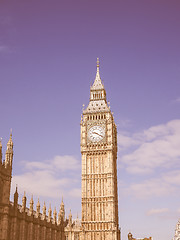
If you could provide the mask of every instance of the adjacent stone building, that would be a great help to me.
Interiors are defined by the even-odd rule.
[[[60,210],[58,215],[55,208],[52,215],[51,207],[49,207],[48,213],[46,216],[46,207],[45,202],[42,209],[42,213],[40,213],[40,206],[39,199],[35,210],[33,198],[31,198],[29,208],[26,207],[27,200],[24,192],[24,194],[21,205],[18,204],[18,195],[17,186],[14,195],[14,201],[10,203],[10,192],[12,173],[13,149],[12,132],[10,138],[7,144],[7,147],[5,161],[2,162],[2,145],[0,141],[0,240],[65,240],[64,229],[67,223],[64,218],[65,215],[64,204],[62,200]]]
[[[180,240],[180,219],[179,219],[176,225],[175,234],[174,238],[172,239],[175,240]]]
[[[152,237],[146,238],[134,238],[131,232],[129,232],[128,236],[128,240],[152,240]]]

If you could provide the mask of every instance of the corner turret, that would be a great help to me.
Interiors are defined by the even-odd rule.
[[[63,197],[62,198],[61,205],[60,206],[60,210],[58,216],[58,222],[60,225],[61,221],[64,221],[65,215],[65,210],[64,206]]]
[[[33,198],[33,194],[30,201],[29,214],[30,216],[33,215],[33,207],[34,203]]]
[[[16,186],[16,190],[14,194],[14,207],[16,208],[18,204],[18,199],[19,195],[17,189],[17,184]]]
[[[22,212],[25,212],[26,208],[26,204],[27,200],[26,196],[26,192],[24,190],[24,195],[22,199]]]
[[[36,207],[36,216],[39,217],[40,213],[40,206],[39,197],[38,200]]]
[[[10,166],[12,170],[13,153],[13,148],[12,133],[12,129],[11,131],[9,141],[8,140],[7,147],[5,161],[5,166],[6,168]]]
[[[72,215],[71,210],[70,208],[69,218],[68,225],[71,226],[72,226]]]

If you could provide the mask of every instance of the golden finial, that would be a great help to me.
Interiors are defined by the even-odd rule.
[[[39,197],[38,199],[37,206],[40,206]]]
[[[99,58],[97,58],[97,68],[99,68]]]
[[[12,138],[12,127],[10,130],[10,135]]]

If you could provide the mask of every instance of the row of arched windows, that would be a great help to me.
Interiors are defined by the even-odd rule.
[[[100,114],[96,115],[89,115],[87,119],[90,120],[97,120],[106,119],[106,115],[104,114]]]

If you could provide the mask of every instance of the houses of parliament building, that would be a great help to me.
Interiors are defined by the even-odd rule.
[[[40,205],[39,200],[35,207],[32,197],[28,208],[27,201],[25,193],[20,204],[19,203],[17,187],[14,196],[14,201],[10,202],[10,194],[12,173],[13,151],[13,147],[12,132],[10,135],[5,156],[5,160],[2,160],[2,145],[0,141],[0,240],[121,240],[120,234],[118,210],[117,168],[117,130],[114,118],[106,99],[106,92],[101,80],[99,70],[99,61],[97,58],[97,70],[94,82],[90,89],[90,100],[86,109],[84,109],[81,119],[81,145],[82,167],[81,185],[82,191],[81,206],[82,204],[82,219],[73,221],[71,211],[67,219],[65,216],[65,207],[62,199],[59,212],[55,208],[53,212],[51,208],[47,210],[45,204],[40,212]],[[128,236],[128,240],[135,240],[130,232]],[[149,240],[152,238],[145,238]]]

